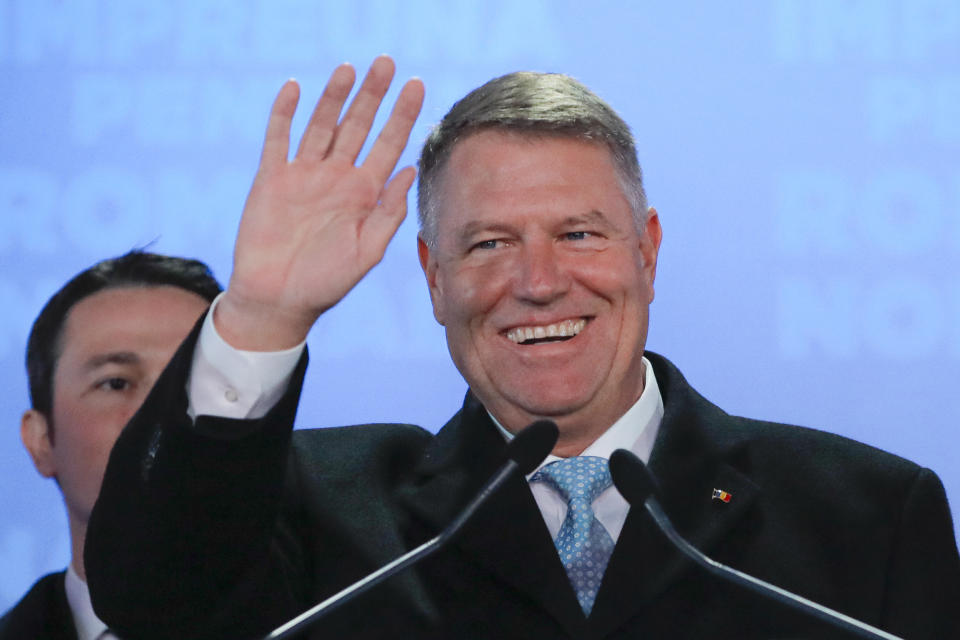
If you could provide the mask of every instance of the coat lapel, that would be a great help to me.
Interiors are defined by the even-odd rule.
[[[681,535],[707,555],[743,516],[757,497],[760,488],[728,462],[737,457],[736,438],[723,430],[729,421],[727,415],[691,389],[676,369],[663,359],[648,353],[648,357],[654,365],[663,397],[665,412],[649,466],[658,483],[660,503]],[[644,508],[631,508],[605,575],[590,622],[592,634],[601,638],[635,616],[689,572],[702,570],[671,546]],[[729,494],[729,502],[713,498],[713,489],[719,489]]]
[[[516,473],[480,508],[451,542],[450,553],[481,567],[499,580],[518,590],[540,605],[575,637],[583,636],[586,623],[526,480]],[[468,394],[464,407],[441,431],[426,453],[418,469],[419,480],[402,498],[410,510],[438,532],[448,525],[505,461],[505,443],[479,402]]]

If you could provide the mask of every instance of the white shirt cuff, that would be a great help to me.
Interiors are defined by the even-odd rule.
[[[215,308],[223,294],[221,293],[213,302],[203,324],[194,353],[191,371],[187,381],[188,413],[192,420],[201,415],[241,419],[255,419],[263,417],[277,402],[286,390],[294,369],[304,350],[306,342],[286,350],[273,352],[248,351],[236,349],[227,343],[216,331],[213,320]]]

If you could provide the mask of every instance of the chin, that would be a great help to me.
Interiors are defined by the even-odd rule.
[[[521,393],[508,394],[506,398],[510,404],[521,409],[533,417],[557,418],[572,414],[584,406],[587,402],[586,398],[581,397],[582,392],[577,394],[569,393],[556,393],[544,394],[542,389],[525,394]]]

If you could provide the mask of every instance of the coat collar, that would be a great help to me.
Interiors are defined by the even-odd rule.
[[[538,602],[575,637],[603,635],[621,626],[693,568],[689,562],[672,548],[643,509],[631,509],[611,559],[592,614],[587,622],[580,610],[542,518],[525,479],[516,474],[483,506],[450,544],[468,560],[482,566]],[[662,390],[665,412],[649,466],[659,482],[662,505],[681,534],[707,554],[754,502],[758,488],[733,465],[741,448],[735,433],[728,428],[732,418],[694,391],[669,361],[647,351]],[[460,412],[449,421],[426,450],[415,471],[415,481],[401,496],[410,510],[437,531],[446,526],[505,460],[505,443],[482,406],[469,392]],[[712,499],[713,488],[731,494],[730,503]]]
[[[658,483],[660,502],[678,531],[697,548],[708,554],[743,516],[756,499],[759,488],[736,467],[744,446],[732,426],[731,417],[706,400],[687,384],[681,373],[668,360],[647,351],[661,387],[665,411],[649,467]],[[598,637],[618,627],[635,615],[688,572],[700,570],[671,546],[644,509],[631,508],[605,575],[590,622]],[[714,489],[725,491],[730,497],[729,502],[712,498]]]

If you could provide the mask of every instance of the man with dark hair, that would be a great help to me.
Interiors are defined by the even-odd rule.
[[[51,297],[35,320],[29,337],[26,359],[32,408],[23,413],[20,434],[39,474],[56,480],[65,502],[71,542],[71,560],[67,569],[41,578],[16,606],[0,619],[0,639],[39,640],[67,638],[81,640],[105,638],[106,627],[93,613],[87,591],[83,552],[88,520],[101,483],[111,448],[120,432],[137,409],[184,337],[221,288],[205,264],[199,261],[135,251],[116,258],[104,260],[79,273]]]
[[[606,461],[616,448],[629,449],[658,476],[664,507],[682,533],[723,562],[909,638],[946,638],[960,635],[960,563],[943,488],[933,473],[910,462],[828,433],[731,417],[696,393],[668,360],[644,350],[661,232],[658,213],[647,205],[630,130],[610,107],[579,83],[562,75],[519,73],[492,80],[457,103],[431,134],[421,156],[419,254],[437,320],[444,326],[451,357],[471,387],[462,408],[435,437],[415,426],[388,424],[291,432],[306,360],[303,342],[318,316],[336,304],[379,261],[402,219],[414,172],[408,167],[391,176],[422,103],[423,83],[408,81],[365,161],[355,164],[393,74],[392,60],[378,57],[341,120],[355,74],[346,64],[336,69],[315,109],[293,160],[288,159],[290,124],[299,95],[295,82],[283,86],[271,111],[261,163],[240,223],[230,285],[176,356],[117,443],[90,526],[87,557],[95,607],[118,631],[139,638],[254,638],[440,532],[503,462],[505,441],[535,419],[550,418],[560,429],[553,455],[529,478],[510,477],[440,553],[337,610],[314,627],[314,638],[710,638],[833,637],[830,628],[696,570],[668,545],[641,509],[632,509],[611,485]]]

